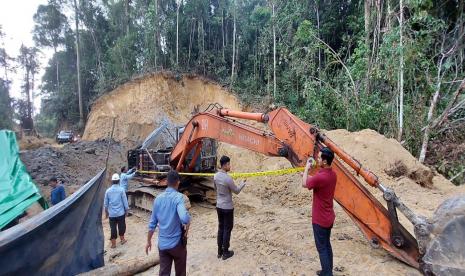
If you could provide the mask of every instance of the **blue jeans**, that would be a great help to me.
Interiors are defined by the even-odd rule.
[[[332,276],[333,264],[333,256],[332,249],[330,241],[330,237],[331,231],[332,226],[328,228],[323,227],[317,224],[312,224],[313,228],[315,242],[318,253],[322,270],[320,275],[328,276]]]

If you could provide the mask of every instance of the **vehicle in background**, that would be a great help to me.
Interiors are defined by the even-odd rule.
[[[56,137],[56,140],[58,144],[66,143],[70,143],[73,142],[74,137],[74,133],[71,131],[63,131],[63,130],[59,132]]]

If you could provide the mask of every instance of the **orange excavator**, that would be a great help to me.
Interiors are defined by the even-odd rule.
[[[461,267],[452,263],[457,263],[456,257],[463,260],[464,244],[464,237],[451,237],[461,244],[458,250],[447,249],[447,242],[443,242],[431,241],[431,236],[433,225],[424,217],[417,215],[403,203],[396,195],[393,190],[382,184],[377,176],[348,154],[315,127],[303,121],[284,108],[279,108],[267,114],[242,112],[223,108],[217,104],[211,106],[204,112],[194,115],[185,127],[182,135],[171,153],[170,160],[171,166],[178,171],[187,172],[192,169],[193,164],[200,154],[204,140],[212,139],[244,148],[270,156],[284,157],[295,167],[303,167],[309,157],[316,157],[322,147],[329,147],[337,156],[333,163],[333,169],[337,175],[337,183],[335,193],[335,199],[360,229],[374,247],[382,247],[395,257],[409,265],[421,270],[425,275],[441,274],[454,276],[454,272],[465,273],[464,262]],[[377,188],[382,192],[387,208],[378,201],[351,172],[351,168],[370,185]],[[401,212],[414,225],[414,237],[399,223],[397,211]],[[244,123],[247,119],[267,124],[271,131],[263,131]],[[456,225],[448,230],[457,236],[464,232],[455,233],[457,229],[465,230],[465,218],[461,216],[461,220],[455,220]],[[425,255],[429,256],[434,261],[424,262]],[[437,242],[435,250],[429,251],[433,242]],[[435,255],[442,255],[440,262]],[[189,162],[186,157],[193,154]]]

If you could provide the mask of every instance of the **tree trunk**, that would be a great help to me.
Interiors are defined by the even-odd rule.
[[[26,74],[25,77],[25,88],[27,103],[27,113],[26,115],[29,120],[28,120],[29,122],[32,118],[31,98],[30,93],[30,68],[28,65],[26,66],[25,67]],[[29,61],[26,61],[27,64]],[[26,57],[27,59],[30,57]]]
[[[365,79],[366,87],[366,93],[369,94],[371,89],[370,87],[371,85],[370,81],[371,61],[372,63],[371,54],[370,40],[371,32],[371,8],[372,0],[365,0],[364,3],[364,11],[365,33],[365,41],[367,52],[367,64],[366,81]]]
[[[31,93],[31,119],[34,115],[34,105],[35,95],[34,91],[35,81],[35,73],[33,69],[31,72],[31,89],[30,87]]]
[[[158,42],[158,32],[159,28],[158,21],[158,0],[154,0],[154,5],[155,13],[154,24],[155,28],[154,35],[154,64],[155,70],[157,67],[157,60]]]
[[[85,120],[84,116],[83,103],[81,86],[80,65],[80,48],[79,21],[79,13],[77,0],[74,0],[75,16],[76,41],[76,61],[77,67],[76,65],[77,77],[78,94],[79,110],[79,116],[80,118],[79,123],[79,127],[81,130],[84,126]]]
[[[404,96],[404,61],[403,52],[404,54],[403,47],[403,0],[400,0],[400,18],[399,22],[400,42],[399,44],[400,48],[400,69],[399,76],[400,80],[399,95],[399,122],[398,141],[401,141],[403,133],[403,118],[404,112],[403,108]]]
[[[442,80],[442,70],[441,70],[444,58],[445,58],[444,54],[442,52],[442,56],[439,62],[438,68],[438,72],[436,90],[431,101],[430,107],[428,113],[427,120],[427,124],[425,128],[424,133],[421,149],[419,159],[419,163],[423,163],[425,159],[428,145],[429,141],[429,136],[431,131],[432,119],[437,102],[439,98]],[[444,49],[441,49],[441,53],[442,51]]]
[[[225,29],[224,22],[224,8],[223,6],[222,13],[222,53],[223,61],[225,61],[225,36],[224,27]]]
[[[198,57],[197,63],[200,67],[201,61],[201,23],[200,19],[198,19],[197,30],[197,39]]]
[[[275,26],[276,22],[275,15],[275,5],[273,1],[272,3],[272,8],[273,26],[273,95],[275,100],[276,98],[276,35]]]
[[[386,22],[386,26],[388,27],[387,29],[388,31],[391,30],[391,15],[392,11],[391,4],[391,0],[387,0],[387,11]]]
[[[318,38],[321,39],[320,32],[320,22],[319,11],[319,7],[317,1],[315,1],[316,18],[317,20],[317,28]],[[318,78],[320,78],[321,66],[321,47],[318,47]]]
[[[126,30],[126,35],[128,35],[130,31],[130,6],[129,4],[131,0],[126,0],[125,3],[125,12],[126,20],[125,24]]]
[[[54,47],[54,56],[56,60],[56,73],[57,89],[57,94],[61,93],[60,92],[60,88],[59,75],[59,61],[57,55],[57,50],[55,45]]]
[[[192,21],[191,26],[189,34],[189,42],[188,55],[188,59],[187,66],[190,66],[191,53],[192,49],[192,45],[194,37],[195,29],[195,20],[193,19],[192,18],[191,23]]]
[[[205,50],[205,31],[204,22],[205,24],[204,18],[201,18],[202,32],[202,41],[201,39],[202,47],[202,61],[203,75],[206,75],[206,69],[205,64],[206,66],[205,57],[206,57]]]
[[[234,80],[235,61],[235,52],[236,34],[236,2],[235,0],[233,1],[234,9],[233,28],[233,36],[232,55],[232,61],[231,78],[231,82],[230,87],[232,87]]]
[[[369,45],[370,43],[370,35],[371,9],[371,1],[373,0],[365,0],[364,3],[364,17],[365,37],[367,49],[370,49]]]
[[[462,79],[462,80],[460,84],[454,93],[451,99],[441,115],[435,120],[434,121],[431,127],[433,129],[441,125],[443,122],[447,117],[453,115],[448,113],[454,113],[451,110],[456,102],[460,94],[465,88],[465,79]]]
[[[85,276],[105,276],[110,275],[114,276],[133,275],[145,271],[151,267],[159,264],[159,259],[158,255],[152,254],[147,257],[140,257],[135,259],[129,260],[119,264],[108,264],[103,267],[84,273],[78,275]]]
[[[179,0],[177,0],[176,21],[176,66],[178,66],[179,48],[179,12],[181,1]]]
[[[95,50],[97,58],[97,67],[99,75],[99,76],[102,80],[104,77],[102,66],[101,55],[100,47],[99,46],[97,40],[95,36],[95,32],[92,26],[90,29],[90,31]]]

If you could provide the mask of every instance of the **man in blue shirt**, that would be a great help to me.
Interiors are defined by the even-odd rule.
[[[66,198],[66,194],[63,185],[59,184],[56,177],[52,177],[50,180],[50,186],[52,187],[51,196],[51,204],[54,205],[58,204],[60,202]]]
[[[180,182],[179,175],[176,171],[172,170],[167,174],[167,188],[162,194],[158,195],[154,201],[153,209],[149,226],[146,249],[146,255],[151,249],[151,240],[156,227],[159,226],[158,245],[159,249],[160,267],[159,276],[165,276],[170,275],[173,259],[175,264],[176,276],[186,276],[186,265],[187,251],[185,242],[187,238],[187,233],[191,219],[189,214],[186,209],[184,201],[183,195],[177,191]]]
[[[116,248],[116,240],[118,232],[120,237],[121,243],[122,244],[126,243],[126,240],[124,236],[126,229],[125,217],[127,214],[129,208],[127,198],[124,190],[119,184],[120,180],[119,175],[115,173],[112,177],[112,186],[106,190],[104,200],[104,207],[106,216],[105,218],[109,217],[109,221],[111,232],[111,248]]]
[[[135,176],[136,171],[137,172],[135,168],[133,168],[128,171],[124,165],[121,169],[120,180],[120,185],[125,191],[126,193],[128,190],[128,181]]]

